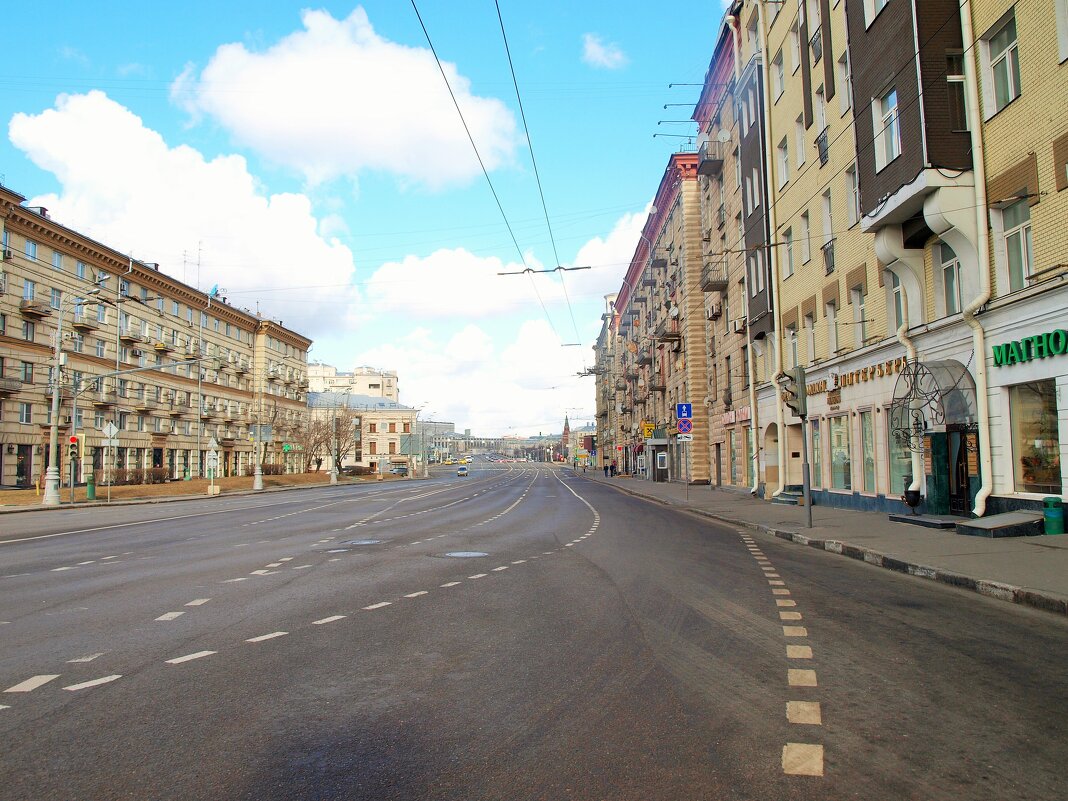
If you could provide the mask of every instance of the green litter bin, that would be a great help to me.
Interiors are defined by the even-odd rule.
[[[87,474],[86,489],[87,487],[86,499],[89,501],[96,500],[95,485],[95,476],[92,470]]]
[[[1050,535],[1064,534],[1064,512],[1061,497],[1051,496],[1043,499],[1044,509],[1044,520],[1045,534]]]

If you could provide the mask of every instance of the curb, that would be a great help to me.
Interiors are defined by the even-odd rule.
[[[609,486],[634,497],[685,511],[723,523],[749,528],[793,543],[844,556],[897,572],[935,581],[996,599],[1056,614],[1068,616],[1068,597],[991,580],[977,578],[913,562],[838,540],[818,538],[749,521],[731,518],[640,493],[625,487],[609,484]]]

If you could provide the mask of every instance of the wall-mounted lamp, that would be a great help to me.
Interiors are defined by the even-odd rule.
[[[16,450],[15,444],[6,444],[6,453],[9,455],[13,455]]]

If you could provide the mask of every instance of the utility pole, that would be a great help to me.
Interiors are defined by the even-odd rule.
[[[797,416],[801,419],[802,455],[803,502],[806,512],[806,528],[812,528],[810,471],[807,431],[807,395],[805,371],[803,367],[798,366],[780,375],[781,397],[784,403]]]

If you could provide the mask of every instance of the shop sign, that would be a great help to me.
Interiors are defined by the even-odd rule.
[[[1068,330],[1058,329],[1053,331],[1027,337],[1000,345],[992,345],[992,352],[995,367],[1006,366],[1068,353]]]
[[[723,425],[728,425],[732,424],[736,422],[737,413],[735,410],[731,410],[722,414],[721,421]]]
[[[751,407],[747,405],[742,407],[737,410],[737,422],[743,422],[747,421],[751,419]]]
[[[747,405],[724,413],[722,414],[721,421],[723,425],[727,425],[736,423],[745,422],[751,419],[751,407]]]
[[[907,357],[903,356],[898,358],[871,365],[848,372],[842,373],[835,372],[830,374],[828,379],[811,382],[806,385],[806,393],[811,395],[834,391],[841,388],[900,373],[907,364]],[[834,403],[828,399],[828,403]]]
[[[931,446],[931,436],[925,436],[923,441],[924,451],[924,469],[926,475],[934,475],[933,466],[933,456]]]

